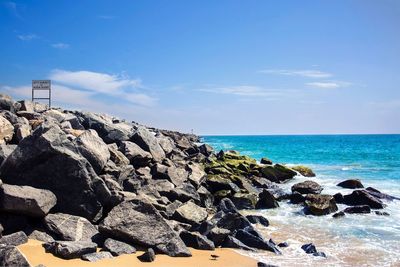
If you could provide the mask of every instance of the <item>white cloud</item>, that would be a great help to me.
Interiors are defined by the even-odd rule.
[[[69,44],[65,43],[55,43],[50,45],[53,46],[51,47],[58,49],[67,49],[71,46]]]
[[[325,89],[334,89],[342,87],[346,87],[350,85],[350,83],[349,82],[333,81],[328,81],[326,82],[312,82],[306,83],[306,85],[311,87]]]
[[[26,34],[24,35],[17,35],[17,38],[23,41],[30,41],[34,39],[38,39],[40,37],[35,34]]]
[[[259,71],[259,72],[267,74],[288,75],[286,76],[298,76],[310,78],[327,78],[333,76],[333,74],[316,70],[296,70],[276,69],[265,69],[267,70],[263,70]]]
[[[261,87],[257,86],[241,85],[242,86],[220,87],[208,88],[200,89],[200,91],[212,93],[224,94],[228,94],[240,96],[253,97],[269,97],[274,96],[274,97],[283,95],[282,91],[280,90],[272,89],[268,89]]]

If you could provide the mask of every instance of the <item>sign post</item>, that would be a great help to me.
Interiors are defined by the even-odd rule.
[[[48,100],[48,105],[50,109],[51,105],[51,80],[32,80],[32,102],[34,102],[36,100]],[[48,97],[35,97],[35,91],[38,91],[36,90],[48,91]]]

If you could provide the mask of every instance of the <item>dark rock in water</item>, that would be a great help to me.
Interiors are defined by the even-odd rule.
[[[155,259],[155,254],[153,249],[151,248],[149,248],[148,250],[141,255],[137,257],[141,262],[153,262]]]
[[[155,161],[161,162],[165,157],[165,153],[158,142],[157,138],[147,129],[144,127],[138,127],[138,128],[134,133],[131,139],[131,140],[137,144],[143,149],[151,154]]]
[[[170,256],[190,256],[191,254],[181,239],[177,235],[160,214],[151,204],[138,200],[129,200],[121,203],[112,209],[104,220],[100,223],[99,227],[100,231],[106,235],[131,243],[137,244],[146,247],[155,247],[162,252]]]
[[[365,190],[371,195],[379,199],[384,199],[389,201],[396,200],[400,200],[400,198],[398,197],[393,196],[383,193],[376,189],[371,187],[367,187]]]
[[[314,172],[308,167],[300,165],[296,166],[294,166],[290,168],[300,173],[302,176],[307,177],[314,177],[316,176]]]
[[[257,265],[257,267],[278,267],[275,265],[273,265],[262,262],[258,262]]]
[[[221,245],[224,241],[226,238],[231,232],[230,230],[217,227],[213,227],[209,232],[207,236],[209,237],[209,239],[213,241],[215,246],[217,247]]]
[[[247,215],[246,217],[251,223],[256,224],[257,224],[257,223],[267,227],[268,225],[269,227],[269,223],[268,219],[262,216],[256,215]]]
[[[51,252],[54,256],[66,259],[70,259],[79,258],[83,255],[96,252],[97,244],[92,242],[84,241],[56,241],[52,242],[44,243],[43,246],[46,252]]]
[[[301,194],[298,192],[293,192],[290,196],[290,203],[294,204],[298,204],[306,202],[305,201],[305,197]]]
[[[152,159],[152,155],[148,152],[142,149],[141,147],[134,143],[129,141],[123,141],[125,142],[121,142],[121,147],[120,145],[121,150],[123,153],[129,160],[132,165],[138,168],[141,167],[146,166],[150,163]]]
[[[285,247],[289,247],[289,244],[286,242],[282,242],[278,244],[278,246],[284,248]]]
[[[247,231],[240,229],[236,232],[235,237],[246,245],[253,248],[261,249],[270,251],[276,254],[281,254],[281,252],[277,249],[276,245],[275,245],[270,242],[265,240],[258,236],[254,235],[251,233]]]
[[[256,208],[259,209],[267,209],[280,207],[276,199],[272,193],[269,190],[265,189],[259,194],[259,200],[256,205]]]
[[[0,266],[5,267],[16,267],[14,266],[23,267],[31,267],[31,266],[23,254],[19,251],[17,247],[8,245],[6,246],[0,247]]]
[[[262,164],[266,164],[271,165],[274,163],[268,158],[262,157],[264,158],[261,158],[260,163]]]
[[[227,236],[226,238],[221,245],[221,247],[228,248],[233,248],[242,249],[248,251],[254,251],[254,249],[246,245],[236,238],[232,236]]]
[[[36,188],[47,189],[54,193],[57,198],[56,210],[70,214],[79,215],[92,220],[101,217],[102,205],[97,199],[93,181],[97,176],[90,164],[85,158],[81,156],[75,145],[69,140],[64,132],[56,125],[41,124],[32,134],[21,141],[18,146],[1,165],[0,172],[3,181],[9,184],[28,185]]]
[[[0,245],[4,245],[17,246],[25,243],[28,242],[28,238],[24,232],[20,231],[15,233],[3,236],[4,237],[0,238]]]
[[[360,206],[355,206],[349,207],[344,210],[345,213],[370,213],[371,211],[370,207],[367,205],[358,205]]]
[[[124,242],[123,242],[109,238],[107,238],[104,243],[103,248],[105,250],[109,251],[113,256],[117,256],[125,254],[131,254],[136,252],[136,248]]]
[[[326,254],[323,252],[316,252],[312,254],[314,255],[312,256],[317,256],[327,258]]]
[[[344,197],[344,204],[352,206],[365,205],[371,206],[370,207],[370,208],[375,209],[383,209],[386,205],[382,203],[382,201],[368,193],[368,191],[364,190],[356,190],[351,193],[352,194],[346,195]]]
[[[344,188],[352,189],[361,188],[365,188],[359,179],[349,179],[344,181],[343,181],[337,184],[337,186]]]
[[[330,213],[334,212],[338,210],[338,208],[334,199],[333,196],[329,195],[323,195],[308,194],[306,197],[305,206],[306,204],[306,213],[308,214],[320,216],[321,215],[326,215]]]
[[[57,201],[56,197],[53,193],[48,190],[34,188],[29,186],[19,186],[13,185],[3,184],[0,189],[0,208],[4,211],[26,215],[34,217],[44,217],[49,211],[49,210],[55,206]]]
[[[338,212],[332,215],[333,218],[339,218],[345,216],[345,215],[344,211],[339,211],[341,212]]]
[[[48,214],[44,219],[44,223],[48,230],[50,231],[61,239],[67,241],[92,241],[97,242],[99,238],[99,233],[95,226],[94,226],[86,219],[82,217],[67,214],[59,213],[54,214]]]
[[[175,210],[174,217],[177,220],[186,223],[198,225],[200,224],[207,219],[208,214],[205,208],[203,208],[197,205],[191,201],[189,201],[182,205],[178,208]]]
[[[320,194],[323,189],[319,184],[313,181],[308,181],[310,180],[294,184],[291,189],[293,193],[294,192],[297,192],[301,194]]]
[[[220,211],[221,211],[225,213],[230,213],[228,212],[234,213],[238,213],[238,211],[236,207],[233,202],[229,199],[227,198],[225,198],[221,200],[217,208],[219,212]]]
[[[210,146],[206,144],[201,144],[203,145],[199,146],[199,149],[200,153],[201,153],[207,157],[209,157],[213,152],[213,148]]]
[[[375,212],[376,215],[385,216],[390,216],[390,214],[388,212],[376,211]]]
[[[191,232],[187,231],[183,230],[185,231],[181,231],[180,236],[181,238],[184,242],[186,246],[192,247],[196,249],[205,250],[214,250],[215,248],[214,243],[206,237],[196,232]]]
[[[336,203],[340,204],[344,202],[344,198],[342,194],[340,193],[335,193],[337,194],[333,195],[334,198]]]
[[[265,178],[266,178],[271,181],[276,182],[283,182],[292,179],[295,175],[296,177],[297,173],[291,169],[282,165],[278,164],[273,165],[275,166],[270,166],[268,165],[262,168],[261,172]]]
[[[317,250],[314,244],[312,243],[307,243],[309,244],[305,244],[300,247],[308,254],[312,254],[317,252]]]
[[[238,209],[255,209],[256,204],[258,200],[258,199],[257,195],[253,194],[241,193],[235,193],[231,198],[232,201]]]
[[[113,256],[110,252],[106,251],[99,251],[101,252],[97,252],[86,254],[81,256],[81,259],[87,261],[91,262],[95,262],[99,260],[105,259],[109,259],[113,258]]]

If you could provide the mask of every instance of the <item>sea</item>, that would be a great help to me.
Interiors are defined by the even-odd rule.
[[[369,214],[348,214],[341,218],[334,218],[330,215],[318,217],[304,214],[300,205],[295,205],[284,202],[280,202],[280,207],[275,209],[242,211],[246,214],[257,214],[265,216],[270,222],[269,227],[257,226],[266,239],[272,238],[276,243],[286,241],[290,247],[280,249],[283,255],[274,255],[268,252],[263,253],[241,252],[258,260],[279,266],[400,266],[400,201],[395,200],[390,202],[386,201],[387,207],[383,210],[390,214],[389,216],[378,215],[373,212]],[[223,150],[235,150],[259,160],[263,157],[267,157],[275,163],[282,163],[289,166],[296,165],[305,165],[313,169],[316,174],[315,178],[308,178],[297,176],[289,182],[282,184],[282,188],[289,191],[293,184],[306,180],[314,180],[324,187],[322,193],[333,194],[340,192],[344,194],[352,193],[352,189],[345,189],[335,186],[341,181],[348,179],[360,179],[365,187],[371,186],[385,193],[395,196],[400,197],[400,135],[281,135],[269,136],[202,136],[203,141],[213,147],[216,151]],[[326,258],[313,256],[304,252],[300,246],[307,243],[313,243],[318,250],[327,254]],[[343,210],[346,206],[338,204],[339,210]]]

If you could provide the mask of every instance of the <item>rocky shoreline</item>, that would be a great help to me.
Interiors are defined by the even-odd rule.
[[[218,247],[241,249],[251,251],[264,250],[276,254],[284,254],[284,250],[289,244],[283,242],[278,244],[263,237],[254,225],[259,224],[268,227],[268,219],[261,216],[244,216],[239,211],[243,209],[271,209],[279,207],[279,202],[290,202],[306,215],[321,216],[330,214],[337,219],[348,213],[369,213],[373,211],[378,215],[390,215],[383,211],[386,202],[397,198],[370,187],[365,188],[360,180],[345,180],[337,186],[355,190],[349,195],[338,194],[332,195],[322,194],[323,187],[311,179],[315,175],[312,170],[304,166],[288,167],[265,158],[258,161],[233,151],[221,151],[217,153],[208,144],[201,144],[198,136],[148,127],[109,116],[95,113],[46,108],[42,105],[28,101],[15,102],[10,97],[0,94],[0,215],[0,266],[31,266],[16,246],[27,242],[29,238],[46,242],[42,245],[46,251],[64,259],[80,258],[87,261],[95,261],[135,253],[138,248],[146,252],[137,256],[143,262],[153,261],[157,254],[165,254],[174,257],[191,257],[189,247],[211,251]],[[293,185],[290,192],[285,191],[278,185],[293,179],[299,174],[310,179]],[[330,257],[310,243],[302,246],[305,253],[320,257]],[[337,203],[348,205],[343,211],[338,211]],[[268,266],[262,262],[258,266]]]

